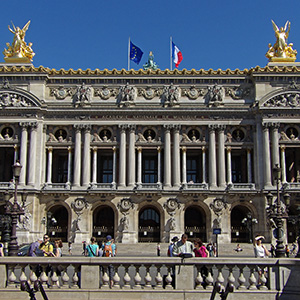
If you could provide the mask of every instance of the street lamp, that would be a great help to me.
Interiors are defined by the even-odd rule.
[[[273,169],[273,175],[275,182],[276,180],[277,196],[275,201],[273,204],[273,196],[270,191],[267,196],[268,204],[267,210],[268,216],[274,227],[273,234],[276,239],[276,243],[275,256],[278,257],[285,257],[285,249],[283,240],[284,232],[283,226],[284,220],[287,216],[287,212],[285,206],[289,206],[290,199],[290,195],[286,192],[283,196],[283,201],[281,200],[280,195],[279,185],[281,174],[281,169],[277,163]]]
[[[21,170],[22,166],[20,165],[19,161],[15,161],[17,162],[12,166],[13,170],[13,174],[15,179],[14,200],[13,203],[7,202],[6,209],[6,214],[10,216],[11,218],[11,234],[10,238],[8,255],[11,256],[17,256],[19,247],[18,245],[16,231],[17,227],[17,223],[20,215],[24,215],[24,211],[22,207],[18,204],[17,197],[17,188],[19,180]]]
[[[252,218],[252,216],[250,212],[248,212],[246,217],[241,221],[247,228],[250,233],[250,243],[254,242],[253,241],[253,224],[257,224],[258,222],[256,218]]]

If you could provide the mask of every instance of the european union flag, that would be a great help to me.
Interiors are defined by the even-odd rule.
[[[143,55],[143,54],[142,50],[139,47],[135,46],[130,40],[130,60],[134,61],[137,64],[139,64],[141,59]]]

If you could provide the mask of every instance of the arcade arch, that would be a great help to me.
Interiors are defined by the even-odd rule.
[[[48,236],[52,239],[60,238],[63,242],[67,242],[68,240],[68,233],[69,215],[68,210],[62,205],[55,205],[50,208],[47,213],[47,232]]]
[[[161,238],[160,233],[160,223],[161,217],[159,212],[158,209],[153,206],[146,206],[141,209],[139,213],[139,224],[138,241],[141,242],[160,242]]]
[[[106,239],[104,238],[108,235],[112,235],[110,236],[114,237],[114,223],[115,217],[114,210],[109,206],[105,205],[101,205],[94,210],[93,215],[93,233],[92,235],[98,239]]]
[[[189,238],[199,238],[203,241],[207,241],[206,226],[206,215],[204,209],[199,206],[198,206],[193,205],[188,207],[185,211],[184,218],[184,230],[186,234],[187,234]]]

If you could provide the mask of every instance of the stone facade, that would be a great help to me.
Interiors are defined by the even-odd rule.
[[[18,235],[19,243],[31,241],[46,232],[52,237],[60,237],[65,241],[81,242],[88,239],[93,235],[102,240],[109,232],[119,242],[127,243],[148,242],[169,242],[172,237],[186,232],[190,238],[199,237],[205,241],[215,241],[214,228],[221,228],[218,242],[249,242],[254,234],[263,234],[270,242],[272,229],[266,216],[267,195],[270,190],[275,195],[276,186],[272,178],[272,168],[278,163],[282,169],[282,192],[288,191],[291,198],[289,213],[294,214],[299,203],[300,181],[300,126],[299,103],[300,99],[299,70],[296,65],[258,67],[248,70],[223,71],[185,70],[112,71],[104,70],[55,70],[42,67],[36,68],[30,65],[18,66],[3,64],[0,68],[0,160],[0,192],[2,196],[8,191],[12,195],[14,184],[11,167],[19,159],[22,166],[18,189],[19,197],[26,194],[25,213],[18,225]],[[295,240],[295,226],[286,222],[286,237],[290,243]],[[4,200],[0,204],[0,213],[4,215]]]

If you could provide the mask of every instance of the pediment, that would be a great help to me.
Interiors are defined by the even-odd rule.
[[[261,99],[258,104],[259,108],[277,108],[275,109],[282,108],[289,109],[296,108],[294,107],[300,108],[300,89],[280,89],[268,94]]]
[[[25,90],[18,88],[6,87],[4,87],[0,89],[0,108],[11,108],[32,107],[39,107],[41,106],[41,102],[36,96],[29,92]]]

